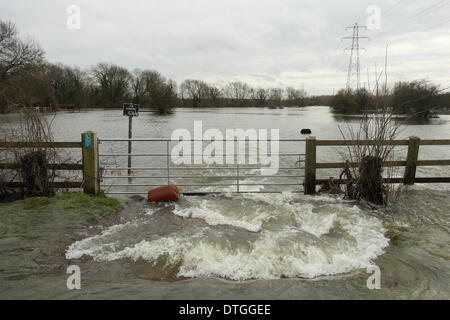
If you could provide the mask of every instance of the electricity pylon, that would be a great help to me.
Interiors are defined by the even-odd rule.
[[[349,65],[348,69],[347,84],[347,89],[351,89],[352,85],[352,78],[355,72],[356,74],[356,88],[360,90],[360,50],[365,50],[365,48],[360,48],[359,41],[361,39],[365,39],[369,40],[369,37],[365,36],[360,36],[359,30],[362,29],[368,30],[365,26],[360,25],[357,22],[353,25],[346,28],[346,30],[353,29],[353,35],[350,37],[343,37],[342,40],[352,40],[352,46],[344,50],[351,50]]]

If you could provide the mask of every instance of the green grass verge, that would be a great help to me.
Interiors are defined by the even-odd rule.
[[[104,196],[93,197],[82,193],[71,193],[56,196],[51,198],[37,197],[4,204],[0,204],[0,244],[13,240],[42,238],[43,237],[64,235],[75,228],[86,225],[104,216],[109,213],[116,212],[124,208],[118,200]]]

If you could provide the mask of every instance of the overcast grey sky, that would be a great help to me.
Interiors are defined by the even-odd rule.
[[[370,80],[374,80],[375,62],[380,70],[384,64],[385,48],[389,42],[389,82],[427,78],[445,87],[450,87],[450,0],[350,0],[346,1],[252,0],[127,0],[90,0],[0,0],[0,19],[15,22],[22,35],[36,39],[46,51],[47,60],[87,68],[99,62],[112,62],[128,68],[154,69],[177,81],[193,78],[219,84],[233,80],[242,80],[254,86],[303,86],[311,94],[328,94],[346,85],[348,58],[343,49],[351,43],[340,39],[352,33],[344,28],[356,22],[366,24],[372,15],[366,12],[369,6],[376,5],[381,9],[380,29],[372,29],[365,32],[371,39],[360,44],[368,50],[361,53],[362,82],[367,82],[367,68],[370,68]],[[68,5],[77,5],[81,10],[81,29],[71,30],[67,27]]]

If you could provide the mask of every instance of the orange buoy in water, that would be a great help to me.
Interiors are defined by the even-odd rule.
[[[151,202],[177,201],[178,200],[180,196],[180,192],[177,186],[173,185],[169,185],[150,190],[148,193],[148,201]]]

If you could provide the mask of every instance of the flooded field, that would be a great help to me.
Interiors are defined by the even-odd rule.
[[[403,188],[397,201],[387,209],[372,211],[351,202],[328,196],[308,196],[286,192],[279,194],[232,194],[233,188],[224,188],[221,195],[184,197],[176,204],[149,204],[118,195],[129,207],[114,220],[91,227],[74,227],[54,241],[62,243],[56,256],[30,253],[30,267],[15,266],[13,254],[0,244],[0,298],[43,298],[106,299],[129,298],[168,299],[400,299],[450,299],[450,185],[427,184]],[[339,126],[357,125],[357,118],[334,115],[325,106],[301,109],[179,109],[174,115],[162,117],[144,113],[135,120],[135,138],[167,138],[177,128],[192,130],[194,121],[203,121],[204,128],[250,128],[263,129],[280,128],[280,138],[301,139],[300,128],[310,128],[318,139],[340,139]],[[92,112],[56,114],[53,124],[57,141],[78,141],[82,131],[95,130],[101,138],[125,138],[127,131],[127,122],[118,111],[92,111]],[[416,135],[424,139],[450,138],[450,115],[422,123],[406,123],[399,138]],[[80,267],[82,274],[82,289],[71,291],[66,288],[66,267],[74,264]],[[419,159],[450,159],[449,147],[423,147]],[[366,285],[368,267],[378,265],[381,270],[381,290],[369,290]],[[450,168],[446,167],[419,168],[417,176],[450,176]],[[321,162],[342,160],[337,150],[323,147],[317,155]],[[136,159],[135,166],[161,166],[166,159]],[[2,130],[18,121],[17,115],[0,116]],[[114,148],[116,153],[127,149],[122,142],[101,145],[105,153]],[[319,177],[337,176],[337,170],[319,170]],[[301,145],[280,147],[281,151],[303,150]],[[281,159],[281,166],[292,166],[297,159]],[[43,221],[33,221],[38,238]],[[136,144],[136,152],[145,152],[149,146]],[[398,148],[399,157],[404,155],[404,148]],[[258,190],[270,190],[270,186],[261,186]],[[286,174],[293,174],[296,170],[287,170]],[[19,248],[12,253],[21,254]]]

